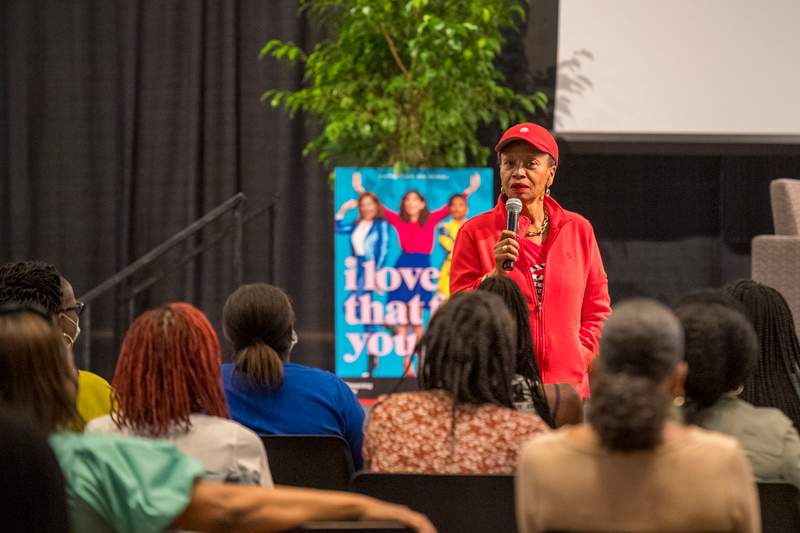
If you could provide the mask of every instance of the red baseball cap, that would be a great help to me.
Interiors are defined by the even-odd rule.
[[[509,128],[504,134],[494,150],[499,154],[506,145],[514,141],[521,140],[529,143],[543,152],[552,156],[558,164],[558,147],[555,140],[548,130],[538,125],[531,123],[522,123]]]

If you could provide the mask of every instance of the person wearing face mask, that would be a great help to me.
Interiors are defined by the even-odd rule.
[[[459,231],[454,247],[450,278],[450,293],[476,289],[485,278],[495,276],[510,276],[521,288],[528,304],[535,353],[544,383],[570,383],[584,399],[590,395],[588,373],[596,354],[603,322],[611,312],[607,278],[591,224],[581,215],[563,209],[550,195],[558,163],[558,146],[550,133],[539,125],[524,123],[512,127],[505,133],[496,147],[500,168],[501,194],[494,209],[469,219]],[[513,197],[522,203],[517,232],[507,230],[506,202]],[[514,261],[513,270],[505,270],[504,265],[507,260]]]
[[[280,288],[266,284],[241,285],[228,299],[223,310],[223,329],[225,337],[231,341],[236,352],[234,363],[222,365],[222,379],[231,418],[259,434],[296,435],[338,435],[348,442],[356,471],[363,468],[362,453],[364,412],[355,395],[341,379],[326,371],[289,362],[290,352],[297,341],[294,312],[288,297]]]
[[[77,432],[83,431],[87,423],[92,419],[109,414],[112,408],[112,388],[103,378],[87,371],[79,370],[75,367],[72,348],[80,333],[80,316],[84,305],[76,300],[72,286],[58,271],[54,265],[39,261],[10,262],[0,267],[0,304],[14,301],[22,303],[35,303],[43,307],[56,319],[62,333],[62,338],[67,346],[68,359],[72,368],[78,373],[77,414],[67,425],[67,429]]]

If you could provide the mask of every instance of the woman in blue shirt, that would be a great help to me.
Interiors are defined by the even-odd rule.
[[[236,358],[233,364],[222,365],[222,379],[232,419],[260,434],[297,435],[338,435],[348,442],[356,471],[362,468],[362,449],[364,412],[355,395],[341,379],[326,371],[288,362],[290,352],[296,340],[294,329],[295,318],[289,299],[281,289],[267,284],[242,285],[228,298],[223,311],[223,326],[225,335],[232,343],[236,351]]]

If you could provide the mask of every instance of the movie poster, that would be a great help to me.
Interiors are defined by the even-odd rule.
[[[398,175],[391,169],[361,168],[338,168],[335,172],[335,205],[336,373],[350,383],[361,399],[372,397],[386,387],[372,387],[383,378],[415,377],[418,363],[412,356],[417,339],[421,336],[431,315],[448,297],[450,255],[457,229],[470,217],[491,209],[494,205],[492,169],[418,170]]]

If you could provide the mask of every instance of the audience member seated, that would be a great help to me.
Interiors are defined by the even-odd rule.
[[[232,343],[236,351],[235,363],[222,365],[222,378],[232,418],[260,434],[299,435],[336,435],[345,439],[349,445],[355,469],[363,469],[362,452],[364,411],[355,395],[341,379],[329,372],[289,362],[290,351],[296,341],[294,313],[288,298],[281,289],[267,284],[243,285],[229,297],[223,309],[223,324],[225,335]]]
[[[68,429],[78,432],[82,431],[87,423],[94,418],[109,414],[111,410],[112,392],[110,385],[102,378],[92,373],[75,368],[72,348],[80,332],[79,317],[83,309],[83,304],[76,301],[71,284],[61,276],[53,265],[37,261],[8,263],[0,267],[0,305],[7,302],[35,303],[42,306],[56,318],[62,332],[62,338],[68,347],[70,365],[78,375],[77,411],[75,416],[68,425]]]
[[[397,520],[410,525],[422,533],[436,531],[425,517],[406,508],[354,494],[287,488],[265,490],[261,487],[230,485],[203,481],[204,469],[198,461],[180,452],[167,442],[107,434],[63,432],[59,430],[74,416],[77,377],[69,366],[65,344],[60,341],[61,333],[45,313],[0,308],[0,407],[18,411],[50,434],[49,442],[59,462],[64,478],[72,531],[99,533],[108,532],[157,531],[176,529],[192,531],[282,531],[316,520]]]
[[[515,319],[517,330],[516,376],[513,382],[514,394],[513,406],[519,411],[537,414],[553,428],[569,424],[578,424],[583,422],[583,402],[574,387],[568,383],[543,384],[534,348],[529,321],[530,311],[524,296],[516,281],[509,277],[487,277],[477,288],[483,290],[499,295]]]
[[[91,421],[86,432],[120,433],[155,439],[167,439],[180,451],[198,460],[216,478],[235,479],[244,484],[272,485],[266,454],[258,435],[240,424],[229,419],[220,373],[221,358],[219,342],[212,326],[200,311],[187,303],[173,303],[143,314],[131,326],[124,339],[113,382],[118,396],[117,408],[111,414]]]
[[[378,472],[447,473],[514,473],[522,444],[533,435],[550,430],[540,416],[514,411],[512,384],[516,366],[516,324],[499,297],[482,290],[454,294],[433,316],[418,346],[417,354],[423,363],[419,378],[421,391],[381,397],[371,413],[364,448],[365,460],[371,461],[371,470]]]
[[[758,342],[756,334],[751,325],[738,309],[739,303],[718,292],[718,303],[711,300],[712,296],[699,293],[685,297],[673,308],[685,330],[686,344],[685,353],[688,366],[684,412],[686,422],[736,437],[747,452],[756,482],[779,483],[790,483],[800,488],[800,438],[790,419],[777,409],[754,406],[738,397],[745,379],[753,371],[758,353]]]
[[[785,299],[779,292],[768,286],[752,280],[739,280],[729,284],[724,288],[725,292],[741,303],[758,336],[760,349],[755,370],[746,377],[741,398],[755,406],[778,408],[791,419],[796,429],[800,430],[800,347],[791,312]]]
[[[63,477],[56,458],[48,443],[46,434],[28,420],[11,411],[0,409],[0,480],[0,530],[18,533],[69,533],[69,523]]]
[[[760,532],[759,506],[755,483],[745,455],[736,439],[717,433],[668,421],[669,406],[683,396],[687,365],[683,362],[684,334],[678,319],[668,308],[654,301],[638,299],[617,305],[605,326],[599,353],[600,371],[588,413],[589,425],[565,427],[534,439],[523,450],[517,474],[516,490],[518,527],[521,533],[552,531],[678,532]]]

